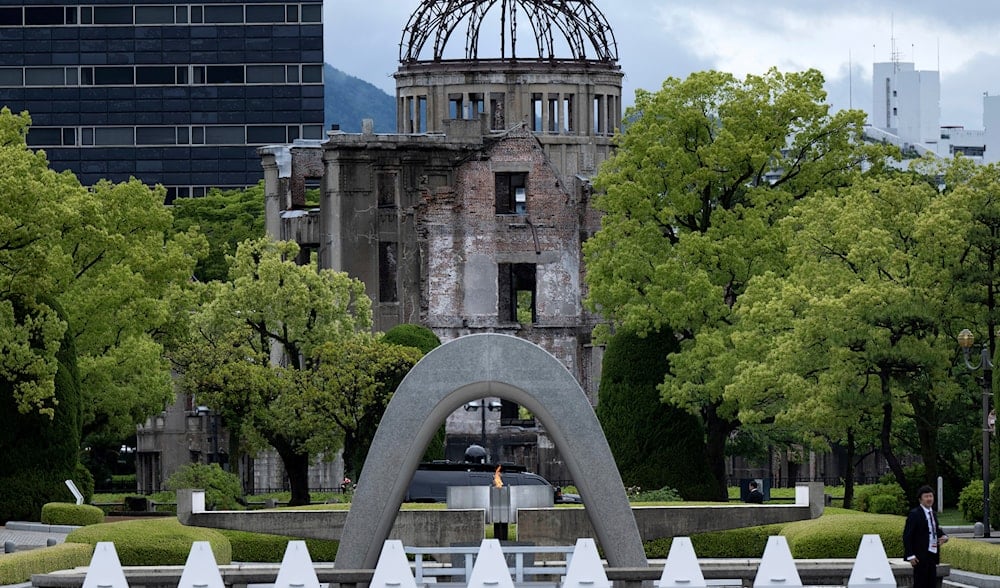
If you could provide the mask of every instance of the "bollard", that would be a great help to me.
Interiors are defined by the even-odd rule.
[[[4,553],[9,553],[7,554],[13,553],[16,551],[16,547],[15,543],[11,541],[6,541],[8,542],[4,542]]]
[[[57,544],[57,540],[53,538],[48,538],[46,541],[46,546],[49,547],[55,546]]]

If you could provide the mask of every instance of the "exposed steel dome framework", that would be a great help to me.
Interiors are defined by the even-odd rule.
[[[591,60],[605,62],[618,62],[616,40],[604,15],[588,0],[422,0],[405,27],[400,44],[400,63],[419,62],[425,46],[433,37],[433,54],[424,60],[443,61],[446,46],[455,31],[465,23],[465,60],[479,60],[479,36],[485,17],[495,6],[500,10],[500,58],[505,60],[508,47],[512,59],[521,58]],[[529,23],[534,35],[538,55],[528,56],[517,56],[518,22],[525,20]],[[567,56],[556,56],[558,33],[564,37],[571,53]],[[588,58],[588,51],[593,52],[593,56]]]

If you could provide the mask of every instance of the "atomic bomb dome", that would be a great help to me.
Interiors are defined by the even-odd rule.
[[[603,62],[615,62],[618,58],[614,35],[603,14],[588,0],[566,0],[557,2],[536,0],[424,0],[411,17],[404,30],[399,57],[401,63],[419,61],[428,42],[433,39],[430,53],[425,59],[439,61],[446,58],[446,45],[460,41],[451,39],[458,30],[465,29],[464,58],[468,60],[479,60],[480,36],[496,30],[499,36],[499,55],[492,56],[502,59],[509,58],[567,59],[582,61],[590,59]],[[534,37],[535,55],[517,55],[518,43],[519,22],[528,24]],[[499,27],[491,26],[489,19],[493,15],[499,15]]]
[[[400,65],[395,75],[397,82],[397,131],[401,133],[443,133],[445,120],[484,118],[489,131],[502,131],[522,124],[538,136],[547,149],[586,137],[595,150],[586,155],[600,161],[606,157],[613,135],[621,118],[621,74],[615,37],[605,17],[590,0],[423,0],[407,22],[400,43]]]

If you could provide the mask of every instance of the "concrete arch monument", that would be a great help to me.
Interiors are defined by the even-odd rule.
[[[475,334],[452,340],[429,353],[408,374],[391,399],[374,438],[343,531],[335,567],[342,569],[374,569],[383,543],[387,539],[410,480],[429,441],[449,414],[464,404],[490,395],[522,404],[540,420],[566,460],[568,468],[586,502],[586,511],[611,567],[647,567],[640,535],[611,451],[594,412],[578,382],[557,359],[531,342],[512,336],[496,334]]]

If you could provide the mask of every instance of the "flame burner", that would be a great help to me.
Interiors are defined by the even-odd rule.
[[[511,523],[511,486],[501,487],[493,486],[489,488],[489,507],[487,521],[495,524],[500,523]]]
[[[552,487],[547,485],[523,485],[498,487],[481,485],[482,486],[450,486],[447,490],[447,508],[452,509],[481,509],[485,511],[485,523],[494,525],[494,537],[501,540],[507,540],[508,524],[517,522],[517,509],[522,508],[548,508],[554,506],[554,492]]]

